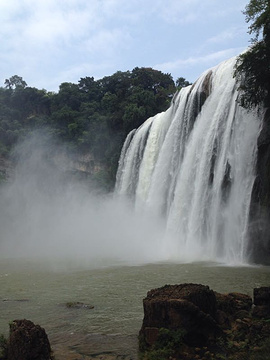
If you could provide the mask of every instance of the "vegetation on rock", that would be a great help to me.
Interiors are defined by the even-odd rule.
[[[7,340],[3,334],[0,334],[0,360],[4,360],[7,359]]]
[[[244,12],[247,22],[253,21],[252,22],[249,28],[249,33],[256,36],[251,40],[252,46],[244,53],[238,57],[235,69],[235,76],[240,85],[239,88],[241,94],[239,99],[240,105],[246,108],[252,108],[262,103],[265,107],[269,107],[270,103],[270,31],[270,4],[268,0],[251,0],[246,7]]]
[[[143,302],[144,306],[144,317],[139,339],[140,359],[145,360],[167,360],[171,359],[178,360],[210,359],[229,360],[265,360],[269,358],[270,342],[270,287],[265,287],[254,289],[254,296],[253,307],[251,297],[245,294],[236,293],[222,294],[214,292],[207,286],[196,284],[183,284],[179,285],[167,285],[161,288],[149,291]]]

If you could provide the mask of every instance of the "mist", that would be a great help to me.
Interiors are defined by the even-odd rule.
[[[53,138],[36,133],[17,146],[14,152],[17,164],[12,179],[0,187],[0,258],[7,258],[46,259],[46,261],[67,260],[71,263],[86,264],[121,262],[131,264],[138,264],[156,261],[160,260],[162,256],[161,249],[162,226],[148,216],[133,213],[133,205],[122,199],[117,198],[112,194],[104,194],[92,187],[88,180],[80,181],[66,172],[65,164],[58,163],[54,160],[63,149]]]

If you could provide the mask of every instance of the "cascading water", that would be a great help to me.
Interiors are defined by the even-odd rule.
[[[162,247],[164,258],[187,261],[200,260],[212,260],[236,264],[248,261],[247,246],[247,231],[251,193],[255,176],[256,146],[260,126],[259,115],[255,112],[248,112],[239,106],[236,100],[238,95],[237,86],[232,74],[235,62],[233,58],[204,73],[193,85],[183,89],[175,96],[169,109],[147,120],[141,127],[129,134],[122,150],[117,176],[116,193],[130,197],[134,200],[136,209],[165,219],[165,232]]]

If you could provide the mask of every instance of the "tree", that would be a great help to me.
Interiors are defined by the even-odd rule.
[[[126,136],[129,131],[140,126],[147,118],[167,109],[170,105],[171,99],[176,89],[172,76],[150,68],[137,68],[130,71],[117,71],[113,75],[97,80],[90,76],[80,78],[77,84],[65,82],[60,85],[58,93],[49,93],[45,90],[39,90],[28,86],[21,76],[15,75],[5,81],[5,87],[0,87],[0,154],[8,153],[19,138],[36,128],[48,126],[53,134],[65,142],[68,147],[83,152],[91,152],[95,161],[100,163],[113,181],[116,172],[122,145]]]
[[[249,30],[249,34],[255,33],[255,38],[251,40],[253,41],[251,42],[255,42],[257,41],[261,31],[263,32],[263,38],[269,45],[270,33],[269,35],[270,17],[270,12],[269,14],[270,9],[270,5],[268,0],[251,0],[249,4],[247,5],[245,10],[244,13],[246,16],[246,21],[248,22],[252,20],[254,22],[250,25]]]
[[[186,87],[190,85],[191,85],[193,84],[188,81],[183,77],[179,77],[176,81],[176,85],[178,89],[182,89],[180,88]]]
[[[84,101],[99,101],[102,96],[102,94],[98,82],[94,80],[94,77],[87,77],[83,78],[80,78],[79,82],[78,83],[78,87],[81,93],[85,94],[84,95],[83,97]]]
[[[173,95],[171,94],[175,92],[175,85],[173,80],[171,74],[165,74],[160,71],[149,68],[143,68],[145,67],[139,68],[137,67],[132,70],[131,76],[132,80],[132,85],[136,86],[140,86],[142,88],[146,90],[153,91],[155,95],[163,89],[167,89],[167,96]]]
[[[269,0],[251,0],[243,12],[246,16],[246,21],[248,22],[253,21],[249,27],[249,33],[255,35],[255,37],[251,39],[252,46],[244,53],[237,58],[234,75],[239,84],[240,95],[239,100],[240,105],[249,109],[261,104],[268,108],[270,104],[270,21],[270,5]],[[261,39],[259,40],[260,35],[261,35]]]
[[[61,107],[69,106],[72,110],[78,111],[80,107],[81,103],[80,93],[78,85],[68,82],[63,82],[59,87],[59,91],[55,99],[58,103],[58,106]]]
[[[6,88],[13,89],[15,88],[16,89],[20,88],[23,89],[27,86],[27,84],[23,79],[23,78],[17,75],[14,75],[8,79],[6,79],[4,83],[6,87]]]

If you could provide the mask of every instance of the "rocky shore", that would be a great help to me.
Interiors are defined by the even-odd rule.
[[[116,335],[87,334],[82,344],[81,339],[71,336],[66,338],[66,343],[57,344],[57,339],[49,339],[44,329],[28,320],[15,320],[10,323],[10,333],[8,339],[0,338],[0,360],[121,360],[188,360],[209,360],[213,359],[224,360],[269,360],[270,348],[270,287],[254,288],[253,299],[246,294],[236,293],[221,294],[214,291],[207,286],[199,284],[181,284],[179,285],[166,285],[160,288],[150,290],[143,301],[144,311],[144,318],[138,339],[132,336]],[[137,347],[139,351],[129,351]]]
[[[270,287],[255,288],[253,299],[248,295],[237,293],[220,294],[203,285],[197,284],[183,284],[179,285],[167,285],[161,288],[151,290],[143,301],[144,307],[144,317],[139,340],[141,359],[148,360],[168,360],[203,360],[212,359],[249,360],[269,359],[270,347]]]

